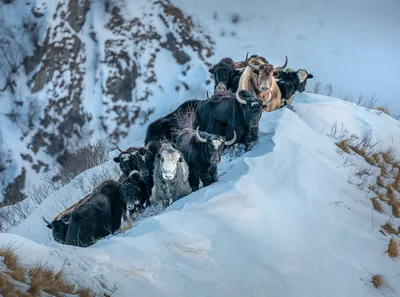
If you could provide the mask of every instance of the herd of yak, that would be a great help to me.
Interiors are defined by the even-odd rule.
[[[122,220],[129,221],[128,212],[132,220],[147,207],[159,205],[164,209],[177,200],[199,189],[201,183],[204,188],[218,180],[217,167],[225,148],[234,144],[242,144],[249,151],[258,137],[258,125],[263,111],[269,112],[282,108],[291,103],[296,92],[304,92],[307,79],[314,77],[304,69],[294,70],[287,67],[288,57],[282,67],[275,67],[260,55],[247,56],[244,61],[235,62],[229,58],[225,58],[208,70],[214,77],[214,94],[205,100],[189,100],[183,103],[174,111],[156,120],[149,125],[143,147],[132,147],[124,151],[117,147],[120,153],[113,160],[119,164],[122,174],[118,181],[109,180],[105,181],[88,195],[58,215],[50,222],[43,218],[56,241],[65,244],[84,247],[91,245],[98,239],[111,234],[120,229]]]

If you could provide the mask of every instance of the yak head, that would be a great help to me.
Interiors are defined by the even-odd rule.
[[[279,88],[281,92],[282,98],[284,100],[290,100],[294,96],[295,92],[299,90],[300,88],[300,80],[298,76],[296,71],[292,69],[286,69],[283,71],[281,71],[274,73],[275,78],[277,82]]]
[[[264,106],[262,100],[253,96],[253,94],[248,91],[244,90],[238,90],[236,93],[236,99],[242,111],[244,121],[247,126],[253,128],[258,127],[258,123],[261,117]]]
[[[235,130],[232,140],[226,141],[226,137],[199,131],[199,127],[197,127],[195,136],[197,141],[205,145],[204,150],[205,155],[207,156],[207,160],[213,165],[217,165],[220,161],[224,146],[229,146],[235,143],[236,139],[236,134]]]
[[[138,214],[142,212],[142,210],[147,206],[141,204],[141,197],[142,191],[146,189],[145,181],[139,171],[133,169],[129,175],[129,177],[122,183],[119,191],[122,199],[126,205],[128,210],[134,217]]]
[[[159,163],[159,167],[162,178],[168,180],[175,179],[180,163],[185,162],[182,153],[178,150],[174,148],[171,144],[164,144],[160,151],[156,156]]]
[[[43,217],[42,217],[45,222],[46,223],[48,228],[52,230],[52,233],[54,240],[60,243],[64,243],[66,239],[68,230],[69,224],[70,215],[67,215],[57,220],[53,220],[51,223],[48,221]]]
[[[307,79],[309,79],[313,78],[313,75],[308,73],[305,69],[300,69],[296,72],[300,82],[300,85],[298,90],[299,92],[303,92],[305,89],[307,81]]]
[[[148,171],[152,166],[154,160],[153,153],[145,147],[134,148],[130,148],[124,151],[117,146],[117,148],[120,152],[119,156],[112,159],[117,163],[119,163],[121,171],[129,177],[130,172],[134,170],[138,170],[143,176],[147,176],[152,173]]]
[[[264,58],[260,56],[252,55],[249,59],[247,52],[245,60],[245,65],[251,69],[251,72],[247,71],[247,75],[244,75],[243,80],[250,80],[256,88],[258,92],[266,92],[271,91],[274,85],[275,80],[273,74],[278,71],[283,70],[287,65],[288,60],[286,55],[286,60],[283,66],[279,67],[275,67],[271,64]],[[245,77],[249,75],[251,77]]]

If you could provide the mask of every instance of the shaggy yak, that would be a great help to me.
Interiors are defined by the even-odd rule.
[[[281,93],[273,74],[276,72],[284,70],[288,62],[287,55],[284,65],[280,67],[274,67],[270,64],[262,57],[253,55],[249,60],[247,52],[245,62],[246,66],[240,78],[239,83],[238,90],[246,90],[251,92],[256,97],[262,99],[264,106],[264,111],[269,112],[281,108],[282,102]]]
[[[192,126],[193,130],[200,126],[200,130],[212,134],[224,136],[231,140],[236,132],[236,138],[235,143],[241,143],[245,145],[247,150],[251,149],[253,143],[258,139],[258,125],[262,114],[263,106],[263,102],[248,91],[242,90],[233,95],[219,96],[213,96],[199,104],[196,110],[194,120]]]
[[[140,172],[144,179],[148,188],[151,189],[153,186],[153,174],[154,162],[155,156],[160,148],[160,143],[156,141],[151,141],[144,147],[132,147],[125,150],[121,150],[117,145],[117,148],[120,152],[119,156],[114,158],[114,162],[119,163],[120,168],[122,172],[119,182],[123,182],[127,178],[128,178],[131,172],[135,170]]]
[[[113,233],[120,228],[122,215],[126,212],[126,205],[122,200],[119,193],[120,183],[112,180],[107,180],[94,189],[92,193],[70,208],[72,212],[63,211],[64,217],[68,216],[69,220],[63,220],[64,226],[58,230],[53,229],[54,224],[49,224],[45,219],[47,226],[53,230],[53,236],[58,242],[81,247],[85,247],[91,245],[98,239]],[[64,227],[67,226],[66,233]]]
[[[278,71],[274,73],[274,76],[282,95],[282,107],[291,104],[291,103],[297,90],[299,92],[304,92],[307,80],[313,78],[313,75],[308,73],[305,69],[300,69],[296,71],[287,67],[284,71]]]
[[[234,132],[233,139],[228,141],[222,136],[199,131],[199,127],[198,126],[194,134],[188,131],[183,132],[177,139],[177,146],[183,154],[185,159],[189,166],[190,171],[189,174],[189,181],[193,191],[196,191],[199,187],[200,179],[205,187],[218,180],[217,166],[220,161],[224,146],[231,146],[236,140],[236,133]]]
[[[194,113],[197,106],[202,100],[188,100],[183,103],[176,109],[170,113],[150,123],[147,129],[145,140],[145,145],[152,141],[168,141],[172,143],[176,143],[176,139],[180,132],[176,132],[185,129],[185,122],[190,121],[190,119],[182,119],[182,117],[187,117]]]
[[[138,170],[133,170],[129,175],[122,183],[120,189],[120,193],[121,197],[126,204],[127,208],[130,213],[131,218],[134,220],[138,214],[139,214],[150,204],[149,200],[151,193],[151,188],[148,187],[145,180]]]
[[[189,174],[189,167],[184,158],[183,154],[170,143],[163,143],[160,151],[156,157],[154,172],[154,185],[150,199],[151,204],[155,206],[161,203],[161,204],[164,209],[170,205],[175,201],[191,193],[192,191],[188,180]]]

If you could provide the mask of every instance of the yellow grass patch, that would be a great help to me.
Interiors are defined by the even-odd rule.
[[[388,223],[385,224],[380,227],[388,234],[393,235],[399,235],[399,231],[394,228],[392,224],[388,222]]]
[[[375,288],[379,288],[383,286],[385,283],[382,275],[381,275],[378,274],[373,276],[371,281]]]
[[[390,240],[387,252],[390,257],[395,258],[398,256],[398,242],[392,237]]]
[[[380,203],[377,198],[378,197],[373,197],[375,198],[371,198],[372,206],[373,204],[374,209],[380,213],[383,213],[383,209]]]

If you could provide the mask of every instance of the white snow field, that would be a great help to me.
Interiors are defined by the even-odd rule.
[[[59,210],[52,199],[75,201],[82,195],[72,183],[44,201],[28,219],[0,236],[1,245],[14,241],[24,262],[30,263],[42,260],[60,268],[67,258],[67,275],[83,284],[88,284],[102,290],[111,290],[115,284],[119,288],[112,296],[211,296],[228,296],[331,297],[400,296],[399,260],[394,260],[386,254],[389,238],[378,231],[391,215],[373,212],[369,195],[348,182],[350,168],[342,165],[344,161],[332,139],[327,135],[336,120],[351,132],[372,137],[400,147],[400,122],[380,112],[369,110],[335,98],[303,93],[296,96],[292,109],[286,108],[270,113],[264,113],[260,123],[260,138],[252,150],[237,158],[229,159],[225,156],[219,168],[220,181],[179,200],[163,212],[143,220],[124,233],[106,237],[87,249],[63,245],[54,242],[42,219],[42,215],[52,218]],[[376,290],[370,282],[374,274],[382,274],[386,281],[385,287]],[[112,166],[108,162],[103,167]]]

